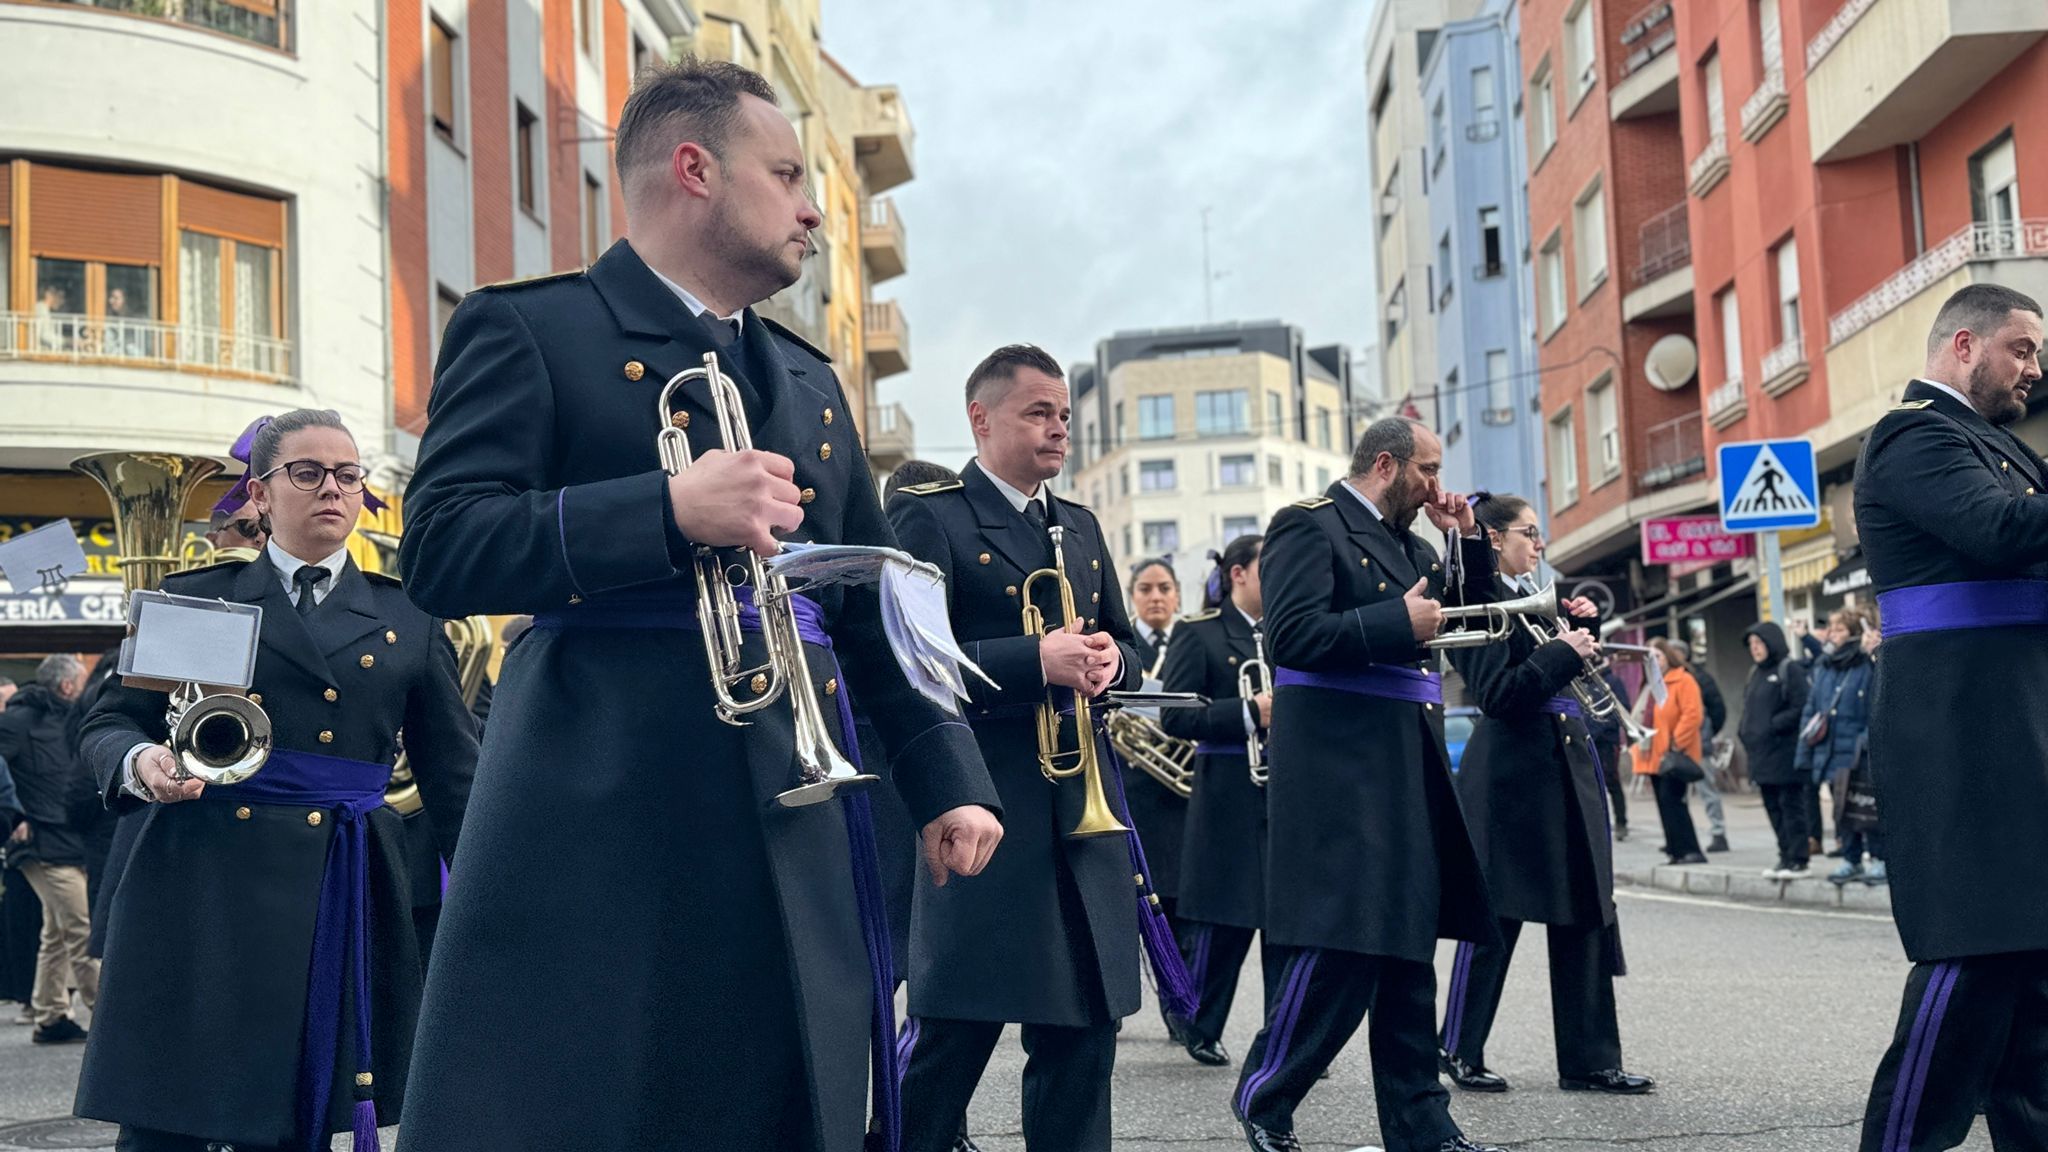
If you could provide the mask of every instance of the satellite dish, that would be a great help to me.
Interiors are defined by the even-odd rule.
[[[1693,339],[1679,333],[1671,333],[1657,340],[1647,354],[1644,365],[1644,373],[1652,387],[1663,392],[1672,392],[1692,382],[1698,368],[1698,351]]]

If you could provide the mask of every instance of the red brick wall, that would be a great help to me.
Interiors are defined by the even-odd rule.
[[[578,145],[569,141],[582,134],[575,104],[576,48],[574,0],[543,0],[543,55],[547,96],[546,130],[549,165],[549,212],[552,265],[559,271],[583,266],[581,213],[582,183]]]
[[[514,202],[511,150],[512,118],[508,81],[505,0],[468,0],[467,24],[468,60],[470,76],[470,151],[475,278],[482,284],[511,278],[515,272],[512,226]]]
[[[424,16],[420,0],[390,0],[386,5],[389,86],[387,111],[389,191],[391,324],[389,332],[392,354],[394,418],[398,427],[416,434],[423,429],[431,375],[430,362],[433,289],[428,267]]]
[[[605,63],[607,126],[615,125],[631,87],[631,66],[626,12],[620,0],[606,0],[604,52]],[[604,176],[610,199],[609,218],[611,239],[625,235],[626,214],[614,164],[611,173]],[[607,163],[611,164],[611,147],[607,145]]]
[[[2023,217],[2048,216],[2048,119],[2039,114],[2048,104],[2048,41],[2038,41],[1919,143],[1927,242],[1932,245],[1971,222],[1969,159],[2008,127],[2013,131]]]

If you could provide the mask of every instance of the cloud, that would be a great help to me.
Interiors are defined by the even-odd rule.
[[[899,85],[915,128],[915,180],[891,192],[905,220],[910,270],[875,293],[901,300],[910,326],[912,372],[881,381],[878,400],[904,403],[915,422],[919,454],[957,467],[972,453],[958,390],[974,363],[998,344],[1039,342],[1065,363],[1091,358],[1096,341],[1119,330],[1203,322],[1201,209],[1209,206],[1216,319],[1282,319],[1302,326],[1311,344],[1345,342],[1358,352],[1374,332],[1363,49],[1372,6],[1362,0],[1296,0],[1280,7],[1216,6],[1149,0],[1026,0],[823,0],[826,48],[864,83]]]

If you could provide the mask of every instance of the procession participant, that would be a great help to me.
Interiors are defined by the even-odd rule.
[[[1177,941],[1185,931],[1178,912],[1182,846],[1190,801],[1147,772],[1135,772],[1127,782],[1131,824],[1145,845],[1160,906]],[[1181,589],[1168,558],[1143,558],[1133,566],[1127,586],[1133,614],[1133,645],[1146,687],[1157,690],[1181,609]],[[1170,1037],[1181,1044],[1189,1041],[1181,1021],[1165,1014],[1162,1004],[1162,1017]]]

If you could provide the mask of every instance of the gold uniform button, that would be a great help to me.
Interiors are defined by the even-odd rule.
[[[248,697],[251,703],[260,707],[263,699],[260,693],[251,692]]]
[[[338,698],[338,693],[335,689],[330,687],[324,690],[323,697],[327,702],[335,702]]]
[[[1230,665],[1235,665],[1238,663],[1238,659],[1235,655],[1227,657],[1227,663]]]
[[[819,459],[822,461],[830,459],[832,454],[832,446],[829,442],[820,445],[818,452]]]
[[[831,678],[826,682],[825,691],[827,696],[835,696],[838,689],[838,682],[836,678]]]
[[[2025,494],[2030,496],[2035,494],[2035,490],[2033,487],[2029,487],[2025,490]]]
[[[1015,597],[1018,593],[1018,587],[1015,585],[1008,585],[1005,589],[1006,596]]]
[[[1359,561],[1361,568],[1369,568],[1370,562],[1368,557],[1361,557]]]
[[[1436,563],[1431,563],[1431,571],[1436,572],[1440,571],[1440,564]]]
[[[235,811],[235,817],[239,820],[247,820],[251,818],[252,814],[252,810],[247,806],[240,806]]]
[[[572,593],[567,602],[572,605],[577,605],[582,603],[583,599],[580,594],[576,594]]]
[[[329,744],[333,742],[334,736],[331,730],[322,730],[318,735],[319,742],[323,744]]]
[[[1426,711],[1434,712],[1435,708],[1435,704],[1426,702],[1424,706]]]
[[[1091,560],[1091,570],[1100,570],[1100,563],[1099,559]]]
[[[987,565],[991,563],[992,558],[989,552],[983,552],[978,555],[978,562],[983,565]]]
[[[2001,460],[2001,470],[2006,472],[2011,467],[2009,461]]]
[[[398,638],[396,631],[387,630],[384,637],[387,645],[396,643]]]
[[[1091,594],[1091,603],[1099,603],[1101,596],[1099,592]]]
[[[1088,618],[1086,626],[1091,629],[1096,626],[1096,619],[1092,617]]]
[[[806,505],[812,502],[816,496],[816,492],[814,488],[806,487],[801,490],[800,497],[800,503]]]
[[[768,685],[768,679],[765,674],[757,673],[752,678],[749,685],[751,690],[756,696],[765,692]]]
[[[631,381],[637,381],[642,379],[645,373],[645,366],[641,361],[631,360],[624,365],[623,371],[626,378]]]
[[[321,812],[315,811],[307,814],[306,821],[310,827],[318,827],[323,823],[324,817]]]
[[[822,420],[825,425],[831,425],[834,420],[834,411],[829,407],[823,410],[822,416]]]
[[[1385,582],[1379,582],[1377,585],[1377,590],[1383,592],[1386,590],[1387,586]]]
[[[371,654],[365,653],[359,658],[359,663],[362,668],[367,669],[374,667],[375,663],[375,657]]]
[[[1568,734],[1563,738],[1563,742],[1567,747],[1573,744],[1573,738]]]
[[[680,429],[687,429],[690,423],[691,415],[688,411],[678,411],[671,414],[670,422],[673,427]]]

